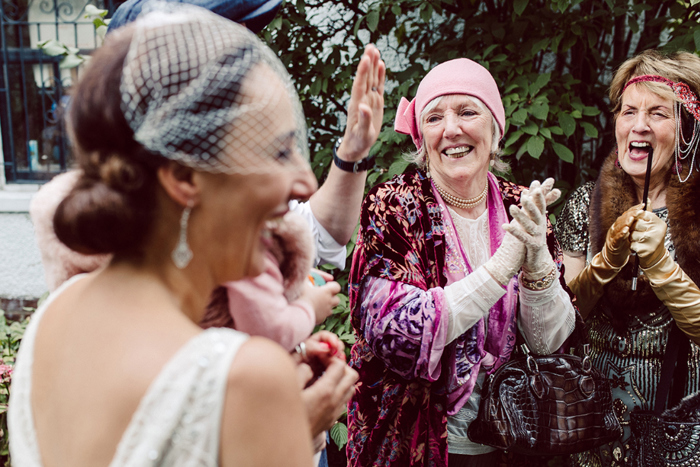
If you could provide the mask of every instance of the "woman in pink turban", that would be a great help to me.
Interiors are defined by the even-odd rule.
[[[373,188],[363,204],[360,233],[352,264],[350,291],[353,325],[358,339],[352,349],[351,364],[360,374],[360,382],[349,404],[349,466],[446,466],[477,465],[493,465],[499,457],[492,448],[469,441],[466,428],[477,415],[484,378],[509,359],[515,343],[516,324],[532,352],[545,355],[559,348],[574,329],[576,313],[560,273],[562,255],[547,218],[546,206],[559,197],[551,179],[522,187],[491,174],[490,169],[503,170],[505,165],[498,157],[498,146],[504,130],[505,114],[496,82],[485,68],[469,59],[456,59],[438,65],[425,75],[412,102],[403,98],[396,115],[395,131],[411,135],[417,149],[412,158],[418,167]]]

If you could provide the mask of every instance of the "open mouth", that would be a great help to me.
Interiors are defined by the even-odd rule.
[[[260,236],[263,243],[268,249],[272,243],[273,239],[273,235],[276,230],[278,230],[283,222],[283,215],[282,215],[266,220],[261,231],[261,235]]]
[[[454,147],[445,149],[442,154],[449,158],[456,159],[461,158],[467,155],[474,150],[473,146],[466,145],[464,146]]]
[[[646,159],[649,155],[652,149],[652,144],[648,142],[632,141],[629,146],[628,149],[631,159],[636,161]]]

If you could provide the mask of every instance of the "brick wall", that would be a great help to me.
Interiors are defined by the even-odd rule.
[[[5,310],[5,318],[12,320],[20,320],[31,314],[37,306],[38,299],[8,298],[4,298],[0,297],[0,309]],[[31,310],[26,310],[26,308],[31,308]]]

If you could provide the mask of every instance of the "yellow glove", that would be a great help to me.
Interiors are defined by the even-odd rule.
[[[641,204],[629,209],[619,217],[608,230],[604,247],[568,285],[577,298],[577,304],[583,319],[588,315],[602,295],[604,286],[612,280],[627,263],[630,253],[630,244],[629,237],[630,231],[637,218],[644,212]]]
[[[666,251],[664,243],[667,229],[666,223],[656,215],[649,211],[644,211],[638,218],[631,235],[631,249],[636,252],[639,257],[639,263],[642,268],[647,268],[653,265],[661,259]]]
[[[696,344],[700,345],[700,289],[670,256],[669,252],[664,248],[662,258],[648,268],[642,268],[656,295],[664,304],[668,308],[680,329]]]

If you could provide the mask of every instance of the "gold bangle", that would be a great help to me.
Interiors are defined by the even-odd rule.
[[[522,280],[523,286],[530,290],[536,291],[540,291],[546,289],[551,286],[555,279],[557,269],[555,265],[550,272],[542,278],[535,280],[531,280],[525,279],[523,274]]]

